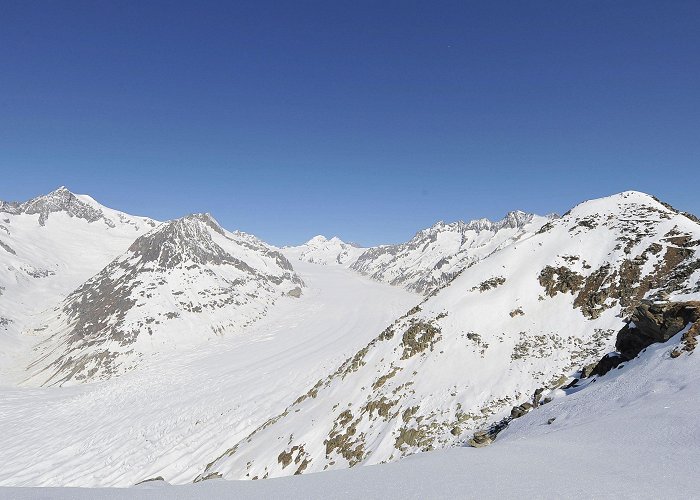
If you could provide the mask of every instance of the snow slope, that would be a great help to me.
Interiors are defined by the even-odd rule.
[[[54,306],[75,288],[128,248],[135,239],[154,227],[158,223],[150,218],[132,216],[102,206],[86,195],[75,195],[62,186],[53,192],[22,203],[0,202],[0,380],[16,380],[24,375],[18,370],[25,368],[27,357],[36,338],[21,335],[22,331],[32,325],[37,314]]]
[[[518,211],[507,213],[504,219],[494,222],[487,219],[480,219],[467,222],[460,221],[448,224],[441,221],[429,228],[420,231],[408,242],[396,245],[388,245],[371,248],[361,254],[351,266],[355,270],[374,279],[396,285],[403,286],[410,290],[427,294],[448,282],[465,268],[495,251],[539,229],[549,219]]]
[[[227,452],[215,458],[201,477],[219,474],[230,479],[273,477],[389,461],[421,451],[463,443],[476,430],[507,416],[513,406],[532,399],[535,389],[556,386],[569,374],[613,348],[614,334],[624,325],[621,318],[646,294],[661,289],[679,294],[700,289],[700,260],[695,252],[700,241],[700,224],[641,193],[628,192],[581,204],[560,219],[550,221],[537,232],[523,238],[469,267],[449,284],[380,334],[287,408],[244,439],[232,438]]]
[[[297,497],[311,499],[378,498],[386,499],[463,498],[658,498],[693,498],[697,496],[697,464],[700,460],[700,425],[697,418],[700,401],[700,358],[692,355],[670,360],[669,353],[679,338],[675,338],[665,344],[657,344],[624,367],[598,379],[584,389],[560,398],[513,422],[494,444],[486,448],[456,448],[419,454],[395,463],[259,481],[232,481],[214,480],[187,486],[175,486],[154,482],[127,489],[62,489],[0,488],[0,498],[23,500],[42,498],[154,499],[158,498],[189,499],[228,497],[246,499]]]
[[[300,260],[306,262],[324,265],[351,265],[366,249],[347,243],[336,237],[329,239],[321,235],[318,235],[303,244],[298,246],[286,247],[282,249],[283,253],[292,260]]]
[[[225,451],[232,436],[241,438],[288,405],[303,391],[362,345],[418,300],[417,296],[399,288],[375,282],[340,267],[298,263],[294,266],[306,285],[301,298],[283,300],[263,318],[244,331],[223,336],[214,336],[194,349],[161,350],[135,370],[105,381],[61,387],[0,387],[0,486],[128,486],[158,474],[175,483],[191,482],[203,469],[209,460]]]
[[[36,349],[37,356],[30,366],[30,381],[49,385],[102,379],[125,372],[145,360],[147,356],[165,349],[183,349],[227,333],[239,331],[264,316],[280,297],[298,296],[302,293],[303,282],[283,255],[248,235],[226,232],[209,214],[196,214],[162,224],[134,241],[128,250],[69,295],[34,331],[47,337]]]

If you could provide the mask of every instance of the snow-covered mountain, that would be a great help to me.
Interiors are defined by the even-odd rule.
[[[572,373],[599,359],[602,354],[614,350],[615,336],[624,320],[644,296],[663,291],[680,300],[700,293],[700,260],[696,250],[700,242],[700,223],[643,193],[627,192],[580,204],[559,219],[553,219],[464,270],[457,278],[402,316],[282,412],[270,418],[244,439],[236,440],[206,467],[200,478],[223,476],[230,479],[271,477],[391,461],[416,452],[466,443],[474,431],[528,408],[519,406],[564,383]]]
[[[324,265],[349,265],[355,262],[358,257],[365,251],[365,249],[343,241],[337,237],[333,237],[329,239],[321,235],[317,235],[302,245],[287,247],[282,249],[285,255],[294,260],[300,260],[306,262]]]
[[[502,431],[494,445],[483,450],[470,449],[460,478],[481,463],[481,451],[489,468],[514,463],[495,452],[503,439],[505,452],[542,460],[546,453],[527,455],[529,436],[550,447],[559,429],[574,442],[593,437],[595,418],[610,404],[628,416],[669,387],[668,398],[693,385],[696,368],[685,372],[700,331],[697,307],[690,313],[675,302],[700,299],[700,223],[644,193],[627,192],[580,204],[560,218],[513,213],[500,222],[442,223],[418,233],[411,243],[361,250],[338,241],[316,238],[304,245],[279,251],[244,233],[224,231],[209,215],[199,214],[145,228],[124,230],[123,245],[108,258],[107,251],[90,263],[97,267],[66,290],[67,278],[44,299],[45,307],[18,305],[25,315],[11,323],[18,337],[40,340],[29,375],[32,388],[0,381],[0,485],[126,486],[157,476],[175,484],[214,478],[257,479],[389,462],[420,451],[479,444],[473,432],[501,427],[504,417],[524,415]],[[49,245],[58,240],[58,256],[67,261],[107,241],[122,230],[117,217],[97,206],[115,226],[71,208],[41,213],[20,213],[22,204],[3,204],[12,240],[0,227],[1,259],[30,254],[35,267],[51,260]],[[633,336],[647,328],[663,340],[676,333],[674,347],[647,348],[656,357],[642,356],[628,364],[643,383],[656,384],[645,393],[637,383],[617,384],[627,368],[564,390],[569,382],[602,366],[615,366],[655,340]],[[423,463],[440,471],[440,460],[426,457],[366,470],[404,470],[414,477]],[[26,296],[49,293],[35,280],[27,280]],[[639,376],[645,361],[655,369],[653,377]],[[52,236],[43,247],[30,239],[45,234]],[[70,275],[72,281],[87,273],[87,265]],[[545,473],[535,466],[525,478]],[[527,411],[553,398],[541,411]],[[85,264],[64,262],[67,270]],[[623,355],[602,357],[618,348]],[[580,415],[567,425],[566,415]],[[677,314],[665,324],[667,311]]]
[[[69,295],[34,331],[48,338],[37,347],[38,357],[31,365],[31,379],[44,384],[60,384],[106,378],[135,367],[146,354],[203,342],[212,337],[240,329],[261,318],[278,299],[285,296],[299,297],[304,285],[284,256],[250,235],[226,232],[209,214],[196,214],[164,223],[134,241],[126,251]]]
[[[101,269],[122,252],[139,236],[156,226],[158,222],[145,217],[136,217],[102,206],[87,195],[75,195],[63,186],[54,191],[22,203],[0,201],[0,375],[9,376],[8,371],[20,365],[19,359],[26,354],[32,339],[22,335],[22,331],[30,326],[41,311],[54,306],[80,284]]]
[[[429,228],[421,230],[410,241],[400,244],[363,248],[344,242],[337,237],[328,239],[320,235],[299,246],[283,248],[284,252],[290,259],[325,265],[331,264],[344,265],[375,280],[403,287],[410,291],[427,294],[453,279],[463,269],[508,244],[536,231],[549,220],[557,216],[542,217],[520,211],[508,212],[503,219],[494,222],[484,218],[467,222],[459,221],[450,224],[440,221]]]
[[[509,212],[502,220],[494,222],[487,219],[478,219],[467,222],[459,221],[447,224],[441,221],[429,228],[420,231],[408,242],[395,245],[387,245],[368,249],[352,264],[351,268],[374,279],[396,285],[403,286],[409,290],[427,294],[448,282],[465,268],[508,244],[534,232],[547,222],[548,218],[525,213],[520,211]]]

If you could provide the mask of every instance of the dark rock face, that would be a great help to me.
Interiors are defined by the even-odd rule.
[[[635,310],[629,323],[620,330],[617,337],[616,348],[624,358],[630,359],[634,358],[644,349],[654,343],[665,342],[678,333],[687,325],[700,320],[700,302],[657,303],[642,303]]]
[[[627,358],[617,353],[610,353],[603,357],[595,366],[591,371],[590,376],[597,375],[595,376],[600,376],[604,375],[624,362],[630,360]]]

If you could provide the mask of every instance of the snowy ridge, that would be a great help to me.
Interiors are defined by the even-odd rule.
[[[39,345],[37,358],[31,365],[31,380],[44,384],[61,384],[107,378],[133,368],[148,353],[200,343],[225,332],[246,327],[264,315],[278,298],[288,295],[300,296],[303,283],[284,256],[262,243],[241,233],[226,233],[209,214],[195,214],[165,223],[135,240],[128,250],[67,297],[35,332],[49,338]]]
[[[448,224],[441,221],[429,228],[420,231],[409,241],[403,244],[382,246],[368,249],[352,264],[351,268],[374,279],[407,288],[412,291],[427,294],[448,282],[464,269],[475,262],[500,248],[529,234],[534,232],[546,222],[547,218],[519,211],[508,212],[504,219],[494,222],[484,218],[467,222],[459,221]]]
[[[412,453],[464,443],[473,432],[508,415],[514,406],[531,399],[536,389],[561,385],[571,373],[614,348],[614,334],[624,325],[621,319],[645,295],[662,289],[673,295],[700,292],[700,261],[696,252],[700,239],[700,224],[641,193],[629,192],[581,204],[560,219],[552,220],[534,232],[471,266],[440,291],[396,321],[327,377],[320,380],[283,412],[269,419],[247,438],[231,442],[229,448],[208,466],[201,477],[221,476],[232,479],[273,477],[396,460]]]

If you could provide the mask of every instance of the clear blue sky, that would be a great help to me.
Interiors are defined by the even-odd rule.
[[[108,206],[165,220],[196,211],[209,211],[227,228],[249,231],[275,244],[298,243],[320,232],[365,244],[402,241],[439,219],[500,218],[508,209],[561,213],[579,201],[628,189],[648,191],[681,209],[700,212],[700,1],[394,2],[382,1],[252,2],[22,1],[0,3],[0,200],[23,200],[65,184],[75,192],[89,194]]]

